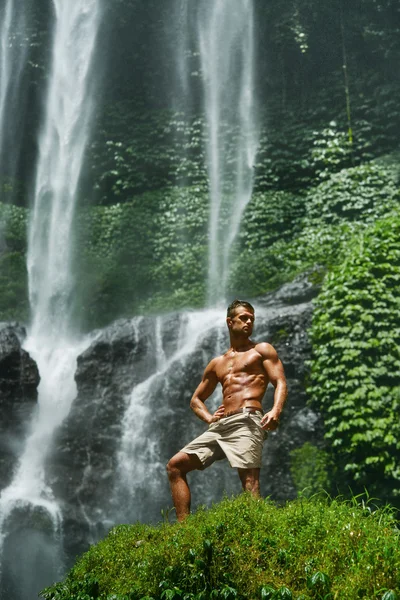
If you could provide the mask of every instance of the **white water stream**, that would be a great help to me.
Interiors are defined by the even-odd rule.
[[[17,109],[18,105],[18,95],[20,91],[21,78],[26,61],[28,46],[26,31],[26,20],[25,3],[21,10],[22,0],[6,0],[0,8],[0,179],[6,175],[10,180],[14,177],[20,149],[18,142],[19,136],[15,135],[19,125],[18,120],[20,116]],[[5,197],[3,185],[4,181],[0,187],[0,202]]]
[[[232,246],[237,238],[243,213],[251,197],[253,185],[253,169],[258,148],[257,107],[255,88],[254,21],[253,0],[199,0],[195,2],[176,0],[172,14],[174,31],[175,79],[174,110],[182,110],[182,106],[186,106],[186,118],[192,119],[193,99],[198,93],[198,81],[200,77],[205,117],[205,150],[208,175],[209,198],[208,257],[208,306],[212,307],[225,300],[229,275]]]
[[[94,74],[93,60],[100,19],[100,0],[53,0],[55,15],[52,64],[49,79],[43,124],[39,142],[39,151],[33,207],[29,230],[28,254],[29,293],[32,318],[25,347],[37,363],[41,377],[38,405],[25,446],[12,482],[3,492],[0,499],[0,553],[6,540],[13,511],[21,506],[44,510],[52,525],[54,539],[60,537],[61,511],[46,480],[45,463],[55,430],[67,415],[76,393],[74,377],[77,357],[90,342],[72,334],[73,328],[72,318],[74,287],[73,264],[73,225],[84,152],[89,139],[93,101],[92,87]],[[39,548],[32,548],[31,564],[24,566],[26,580],[42,586],[44,578],[36,575]],[[26,600],[26,581],[22,590],[15,582],[20,597]],[[36,597],[38,590],[32,589],[28,597]]]
[[[30,335],[34,337],[43,333],[55,339],[68,337],[70,327],[74,285],[72,262],[74,245],[73,234],[73,224],[78,189],[84,154],[88,138],[93,107],[93,96],[90,92],[93,78],[92,62],[100,16],[99,0],[53,0],[56,16],[53,53],[53,61],[46,106],[45,123],[39,140],[39,160],[37,169],[34,204],[29,233],[28,269],[30,302],[33,317]]]
[[[205,107],[208,128],[207,145],[207,155],[210,201],[208,299],[210,306],[224,299],[229,273],[229,264],[232,245],[238,233],[243,212],[251,197],[253,182],[253,168],[258,146],[254,84],[254,32],[252,0],[213,0],[213,2],[199,2],[197,18],[200,58],[204,89]]]

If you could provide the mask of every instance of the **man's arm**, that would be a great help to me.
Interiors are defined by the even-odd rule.
[[[218,379],[215,371],[216,359],[213,359],[205,369],[202,380],[196,389],[192,397],[190,404],[191,408],[199,418],[209,424],[220,419],[224,411],[224,407],[221,405],[213,415],[208,410],[205,405],[205,402],[215,389],[218,383]]]
[[[269,380],[275,388],[274,397],[274,403],[272,409],[262,417],[261,424],[264,429],[273,430],[278,427],[280,415],[283,409],[287,396],[287,385],[282,362],[281,362],[275,349],[269,343],[263,343],[256,346],[262,358],[263,362],[263,366],[267,374]]]

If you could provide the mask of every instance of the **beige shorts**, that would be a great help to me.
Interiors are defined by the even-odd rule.
[[[214,461],[227,458],[231,467],[247,469],[252,468],[261,468],[263,442],[266,437],[266,432],[261,426],[262,411],[252,413],[247,412],[223,418],[209,426],[208,430],[180,450],[185,453],[197,455],[202,463],[202,469],[209,467]]]

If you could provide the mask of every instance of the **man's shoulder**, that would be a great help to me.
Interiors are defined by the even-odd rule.
[[[219,363],[223,360],[224,356],[224,354],[221,355],[216,357],[215,357],[209,362],[206,369],[210,371],[215,371],[218,366]]]
[[[254,349],[259,353],[263,360],[272,359],[276,358],[277,357],[277,353],[275,349],[270,343],[266,342],[259,342],[261,343],[256,343]]]

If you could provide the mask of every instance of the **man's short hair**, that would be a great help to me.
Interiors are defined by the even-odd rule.
[[[236,299],[235,300],[231,302],[227,309],[227,317],[233,318],[232,317],[234,316],[236,308],[240,306],[242,306],[247,309],[254,313],[255,312],[254,308],[249,302]]]

